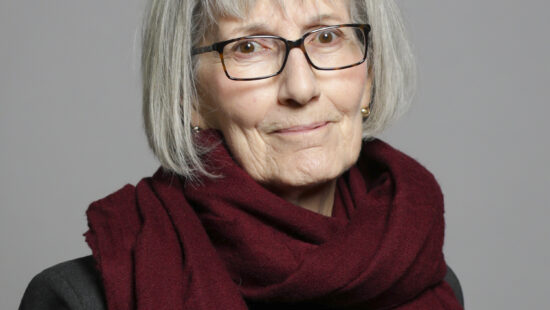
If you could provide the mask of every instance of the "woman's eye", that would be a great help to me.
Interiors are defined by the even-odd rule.
[[[257,51],[258,47],[259,49],[259,44],[255,42],[251,41],[245,41],[247,42],[240,43],[237,47],[237,51],[241,53],[248,54]]]
[[[327,31],[320,33],[317,38],[320,43],[330,43],[333,41],[335,34],[332,32]]]

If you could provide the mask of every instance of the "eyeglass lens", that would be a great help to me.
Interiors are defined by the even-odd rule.
[[[240,79],[254,79],[273,75],[280,71],[285,61],[286,53],[286,43],[279,38],[257,36],[239,40],[226,45],[223,50],[223,60],[227,74],[233,78]],[[356,64],[364,60],[366,45],[366,39],[362,28],[358,27],[345,26],[345,27],[323,29],[309,33],[304,39],[304,48],[312,64],[319,69],[324,70],[337,69]]]

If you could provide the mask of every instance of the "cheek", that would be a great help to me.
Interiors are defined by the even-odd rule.
[[[203,113],[203,117],[208,120],[211,127],[224,131],[229,128],[233,128],[237,127],[243,130],[255,128],[259,122],[263,120],[268,111],[270,97],[272,101],[275,97],[269,87],[254,85],[259,83],[247,81],[234,81],[229,79],[224,75],[212,80],[211,88],[206,90],[208,91],[207,99],[204,103],[208,108],[207,112]]]
[[[323,84],[324,91],[326,95],[334,104],[338,110],[349,116],[360,114],[361,107],[365,107],[368,105],[370,98],[370,86],[367,74],[367,67],[364,63],[363,65],[343,70],[336,71],[338,76]]]

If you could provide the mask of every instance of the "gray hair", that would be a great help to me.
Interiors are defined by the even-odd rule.
[[[219,16],[229,16],[244,17],[256,0],[149,0],[144,18],[142,54],[143,113],[146,134],[150,146],[164,168],[190,179],[202,174],[207,174],[200,156],[207,152],[209,148],[197,144],[193,139],[191,116],[193,110],[199,102],[195,80],[197,65],[197,60],[192,58],[191,49],[199,44],[216,23]],[[363,122],[363,139],[370,139],[379,133],[405,111],[412,99],[416,86],[416,66],[400,12],[394,0],[350,0],[350,15],[353,23],[369,23],[371,27],[369,52],[369,67],[374,73],[371,115]]]

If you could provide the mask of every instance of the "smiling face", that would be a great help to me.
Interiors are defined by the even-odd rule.
[[[234,81],[226,77],[217,53],[207,53],[200,56],[198,75],[200,110],[194,117],[194,122],[204,128],[214,128],[221,131],[231,152],[238,163],[257,181],[279,193],[290,192],[294,190],[308,190],[334,182],[337,177],[356,162],[361,147],[362,129],[361,109],[369,104],[371,83],[366,62],[360,65],[342,70],[328,71],[319,71],[309,65],[303,52],[298,48],[293,48],[290,52],[284,69],[281,74],[264,80],[244,81]],[[207,41],[204,45],[247,35],[266,34],[279,36],[292,40],[300,38],[304,33],[323,26],[351,23],[348,11],[348,1],[286,1],[284,11],[274,0],[258,0],[245,19],[223,17],[219,19],[218,32],[215,40]]]

